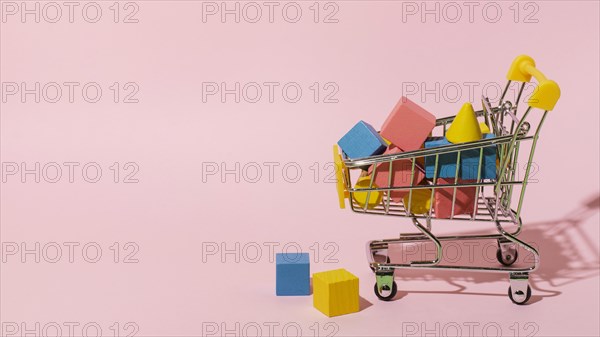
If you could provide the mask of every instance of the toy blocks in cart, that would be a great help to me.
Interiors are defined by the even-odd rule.
[[[276,296],[297,296],[310,295],[310,270],[309,253],[278,253],[276,256]]]
[[[359,311],[359,279],[354,275],[344,269],[337,269],[313,274],[313,303],[314,307],[329,317],[337,316],[357,312]]]
[[[425,157],[426,175],[427,178],[458,178],[466,180],[475,179],[496,179],[496,146],[489,146],[479,149],[474,149],[455,152],[445,153],[438,156],[429,156]],[[491,133],[482,134],[482,130],[490,131],[486,124],[482,127],[471,104],[472,103],[465,103],[460,110],[452,122],[444,137],[431,138],[425,142],[425,148],[432,148],[477,141],[481,139],[488,139],[496,137]],[[437,173],[435,172],[436,162],[437,160]],[[478,170],[481,163],[481,171]]]
[[[427,178],[456,178],[457,161],[459,165],[459,178],[467,180],[478,178],[478,170],[480,163],[480,155],[482,155],[480,179],[496,179],[496,145],[491,145],[482,149],[484,150],[477,149],[465,150],[460,152],[460,161],[458,157],[458,152],[454,152],[441,154],[437,157],[437,175],[435,175],[436,156],[425,156],[425,173]],[[431,137],[425,143],[425,148],[431,148],[452,145],[445,137]],[[490,139],[495,137],[493,133],[483,134],[483,139]]]
[[[377,164],[375,170],[374,184],[380,187],[390,187],[388,188],[407,186],[413,186],[417,185],[423,180],[425,176],[422,168],[416,163],[413,168],[413,161],[409,160],[395,160],[397,161],[385,162]],[[391,198],[394,202],[400,202],[402,199],[409,191],[408,189],[402,189],[400,190],[393,190],[388,192]],[[401,149],[392,145],[382,154],[385,155],[402,153]],[[369,174],[372,174],[372,165]]]

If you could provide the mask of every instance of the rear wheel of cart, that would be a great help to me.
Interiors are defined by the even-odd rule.
[[[531,290],[530,286],[528,284],[526,294],[522,291],[516,291],[514,295],[511,287],[509,287],[508,292],[509,297],[513,303],[520,305],[527,303],[531,296],[532,291]]]
[[[513,264],[517,259],[518,255],[518,251],[514,250],[511,252],[503,252],[501,248],[499,248],[498,247],[496,256],[498,261],[503,265],[505,266],[509,266]]]
[[[387,285],[382,286],[382,288],[380,291],[376,282],[374,286],[374,291],[376,295],[380,300],[385,301],[389,301],[393,299],[397,293],[397,285],[395,281],[392,284],[391,288]]]

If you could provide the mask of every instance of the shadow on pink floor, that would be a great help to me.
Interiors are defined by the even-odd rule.
[[[600,193],[586,201],[560,219],[534,223],[524,222],[524,228],[519,238],[535,247],[540,253],[540,267],[530,275],[530,285],[534,291],[528,304],[533,304],[549,297],[559,296],[563,286],[598,275],[600,266],[598,247],[580,227],[585,221],[600,211]],[[506,291],[495,293],[470,292],[466,283],[504,283],[504,289],[508,289],[508,273],[489,273],[447,270],[409,269],[400,269],[394,274],[398,284],[398,293],[395,300],[412,293],[436,293],[487,296],[507,296]],[[456,264],[486,266],[497,266],[496,253],[497,245],[495,239],[485,241],[470,241],[459,243],[443,242],[445,259],[440,264],[451,265]],[[393,263],[433,259],[435,250],[432,243],[391,245],[388,253]],[[422,281],[443,281],[456,288],[453,290],[402,291],[402,285],[415,280]],[[520,248],[518,260],[513,266],[532,264],[533,255]],[[480,232],[464,233],[475,234]]]

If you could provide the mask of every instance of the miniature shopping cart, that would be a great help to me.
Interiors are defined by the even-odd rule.
[[[510,281],[508,295],[515,304],[525,304],[530,298],[529,274],[539,267],[539,253],[534,247],[518,238],[523,226],[521,215],[524,197],[540,130],[548,112],[553,109],[560,95],[560,89],[555,82],[547,79],[535,66],[535,62],[529,56],[521,55],[514,60],[507,75],[508,82],[496,107],[492,106],[487,98],[482,98],[482,109],[475,114],[482,119],[494,137],[470,142],[356,159],[349,159],[339,153],[338,145],[334,146],[334,158],[340,207],[345,209],[345,198],[349,199],[350,209],[358,213],[405,217],[411,218],[413,224],[419,231],[415,233],[401,233],[398,238],[371,241],[367,243],[368,263],[376,276],[375,293],[380,300],[390,301],[397,293],[397,285],[394,279],[394,270],[405,268],[418,268],[508,273]],[[454,153],[457,159],[455,177],[459,177],[459,161],[462,153],[477,151],[480,156],[478,172],[481,172],[484,150],[494,146],[496,153],[496,179],[484,179],[477,173],[478,178],[465,183],[458,179],[452,184],[436,185],[436,177],[416,185],[413,180],[405,186],[377,186],[372,182],[379,163],[385,163],[391,177],[393,164],[410,162],[413,177],[417,167],[422,164],[425,157],[435,158],[434,172],[437,177],[439,156]],[[418,190],[431,190],[431,200],[438,189],[450,190],[455,196],[459,188],[472,188],[476,189],[472,214],[453,215],[456,199],[452,199],[452,212],[448,219],[437,219],[433,206],[423,214],[414,214],[411,203]],[[443,257],[443,243],[457,240],[496,240],[498,245],[497,252],[498,266],[449,265],[440,264]],[[433,234],[431,221],[435,219],[493,223],[494,233],[488,234],[437,236]],[[396,263],[390,261],[388,248],[393,244],[427,243],[432,243],[436,246],[435,259]],[[537,86],[531,95],[523,112],[519,112],[519,102],[526,84],[531,80],[532,76],[537,80]],[[517,259],[518,249],[524,249],[533,255],[532,264],[522,267],[512,266]],[[433,134],[445,135],[448,125],[454,120],[453,116],[437,120]],[[382,199],[376,206],[357,202],[355,196],[360,193],[362,199],[369,199],[371,193],[381,193]],[[358,175],[365,177],[365,168],[371,168],[370,185],[353,186],[352,181]],[[512,82],[521,82],[514,103],[505,98]],[[402,191],[409,196],[400,200],[391,197],[392,191]],[[526,162],[524,175],[519,177],[520,166],[518,161],[521,156]],[[393,185],[390,178],[389,185]]]

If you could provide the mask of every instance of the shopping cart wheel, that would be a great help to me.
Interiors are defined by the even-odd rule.
[[[499,248],[498,247],[496,257],[497,255],[497,259],[501,264],[505,266],[509,266],[511,265],[517,260],[518,256],[518,251],[515,250],[503,252],[501,248]]]
[[[391,288],[387,285],[383,285],[381,291],[379,290],[378,285],[376,282],[374,286],[374,291],[376,295],[380,300],[385,301],[389,301],[393,299],[397,293],[397,285],[395,281],[393,281],[392,284]]]
[[[510,298],[512,302],[519,305],[523,305],[524,304],[530,299],[531,295],[531,289],[529,285],[527,286],[526,295],[523,291],[517,290],[519,291],[515,291],[515,294],[513,294],[512,287],[509,286],[508,291],[509,298]]]

